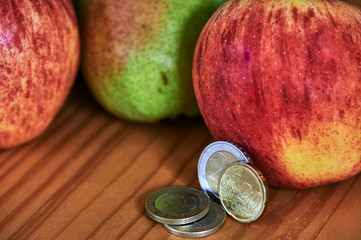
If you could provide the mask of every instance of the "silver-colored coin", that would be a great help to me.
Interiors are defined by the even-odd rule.
[[[216,200],[219,200],[218,187],[218,183],[219,177],[224,168],[231,163],[236,162],[248,163],[250,160],[246,153],[242,151],[242,149],[234,144],[224,141],[218,141],[210,144],[203,150],[199,159],[198,164],[198,177],[200,184],[201,188],[211,197]]]
[[[212,201],[210,203],[210,209],[207,215],[201,219],[195,222],[189,224],[183,225],[173,225],[163,224],[163,227],[169,232],[175,235],[182,237],[192,238],[205,237],[210,235],[216,232],[222,228],[224,224],[226,218],[226,214],[224,209],[218,204]]]
[[[194,188],[183,186],[173,186],[160,189],[150,194],[146,201],[146,211],[149,217],[158,222],[165,224],[179,225],[194,222],[204,217],[209,211],[210,201],[206,194]]]

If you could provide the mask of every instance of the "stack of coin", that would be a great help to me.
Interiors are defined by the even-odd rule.
[[[248,223],[254,221],[260,217],[265,209],[268,189],[266,181],[260,172],[251,164],[251,160],[244,150],[235,144],[223,141],[218,141],[207,146],[201,154],[198,164],[198,176],[200,184],[204,192],[198,190],[194,188],[183,186],[173,186],[160,189],[150,194],[146,201],[146,212],[150,218],[162,224],[167,231],[178,236],[191,238],[204,237],[216,232],[223,226],[226,216],[226,212],[236,220],[243,223]],[[217,201],[213,202],[209,197]]]
[[[149,217],[158,222],[163,224],[163,227],[169,232],[178,236],[191,238],[200,237],[204,237],[216,232],[223,226],[226,216],[224,209],[220,206],[209,199],[205,193],[194,188],[183,186],[173,186],[160,189],[150,194],[146,201],[146,211]]]

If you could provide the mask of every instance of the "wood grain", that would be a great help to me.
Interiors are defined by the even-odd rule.
[[[0,151],[0,239],[181,239],[164,231],[161,225],[154,222],[146,216],[144,206],[146,198],[152,191],[162,187],[174,185],[188,185],[200,189],[197,177],[197,162],[202,149],[213,140],[201,118],[182,118],[174,120],[168,120],[153,124],[142,124],[126,122],[115,118],[108,114],[98,106],[90,95],[82,81],[78,81],[63,108],[46,131],[35,140],[19,147]],[[259,220],[250,224],[241,224],[228,217],[222,230],[206,239],[361,239],[361,179],[360,174],[345,181],[302,191],[271,189],[269,202],[265,213]]]

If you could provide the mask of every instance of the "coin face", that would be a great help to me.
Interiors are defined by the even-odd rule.
[[[218,192],[218,182],[220,174],[227,165],[234,162],[241,162],[245,163],[249,162],[248,156],[238,147],[231,143],[223,141],[217,141],[207,146],[203,151],[199,159],[198,166],[198,176],[200,184],[203,190],[211,197],[215,199],[219,199]]]
[[[169,232],[177,236],[190,238],[203,237],[208,236],[216,232],[223,227],[226,218],[226,214],[223,208],[218,204],[212,201],[210,203],[210,209],[206,216],[199,220],[195,222],[189,224],[183,225],[172,225],[164,224],[163,227]]]
[[[206,165],[206,171],[207,181],[211,189],[214,193],[218,195],[218,183],[219,177],[224,168],[229,164],[235,162],[239,161],[238,160],[234,155],[228,152],[224,151],[217,151],[210,156]]]
[[[210,201],[206,194],[194,188],[183,186],[174,186],[170,187],[163,188],[154,192],[147,198],[146,203],[146,211],[149,217],[158,222],[166,224],[171,224],[175,225],[186,224],[197,221],[202,218],[208,213],[209,209]]]
[[[239,163],[234,163],[229,165],[223,170],[219,179],[219,194],[221,203],[225,210],[235,219],[243,223],[248,223],[254,221],[259,218],[265,209],[267,196],[267,185],[262,175],[256,170],[247,164]]]

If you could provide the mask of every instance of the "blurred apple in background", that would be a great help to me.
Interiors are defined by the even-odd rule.
[[[196,42],[203,27],[209,18],[224,1],[220,0],[106,0],[78,0],[77,7],[80,15],[82,47],[82,69],[83,75],[92,92],[103,107],[116,116],[130,120],[144,122],[153,122],[165,118],[171,118],[181,114],[192,116],[200,113],[195,98],[192,83],[192,59]]]
[[[264,174],[270,185],[278,187],[293,188],[306,188],[345,179],[359,173],[361,169],[361,10],[357,6],[338,1],[327,1],[311,0],[307,1],[291,0],[238,1],[230,0],[215,13],[205,27],[199,39],[195,53],[193,66],[194,88],[201,112],[210,131],[216,140],[226,140],[233,141],[246,148],[254,156],[254,163]]]
[[[41,1],[21,0],[2,0],[0,11],[0,148],[5,148],[15,146],[30,140],[42,133],[50,123],[62,105],[67,96],[76,76],[80,54],[79,37],[76,17],[70,0],[45,0]]]

